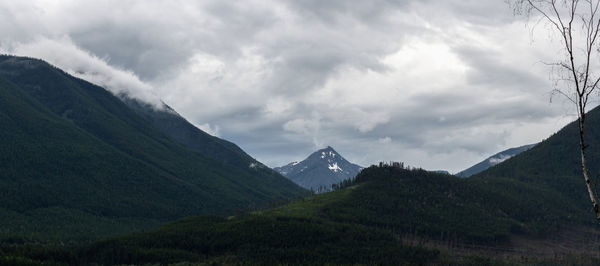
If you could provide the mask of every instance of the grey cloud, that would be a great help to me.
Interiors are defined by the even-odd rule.
[[[421,0],[415,5],[419,12],[424,14],[432,20],[445,20],[449,22],[464,22],[480,26],[491,26],[509,23],[523,18],[519,17],[515,17],[513,12],[509,5],[506,1],[498,0],[448,0],[444,1],[434,0]]]
[[[522,64],[516,65],[512,65],[508,63],[502,62],[502,55],[495,54],[493,50],[486,50],[471,46],[459,46],[454,49],[461,58],[470,65],[472,69],[470,70],[468,75],[469,83],[477,85],[490,86],[497,86],[499,89],[506,86],[514,88],[520,88],[523,90],[534,90],[548,85],[547,80],[542,80],[538,77],[534,76],[527,72],[527,65],[532,66],[532,62],[524,66]]]
[[[308,0],[301,1],[287,1],[285,2],[301,13],[306,15],[310,18],[331,23],[339,23],[344,21],[339,18],[349,16],[354,18],[363,22],[367,21],[370,22],[386,19],[393,11],[406,6],[415,1],[405,0],[387,0],[365,1],[352,1],[336,0],[330,1]]]
[[[523,125],[560,115],[557,109],[546,106],[543,91],[548,82],[528,69],[503,62],[504,57],[518,58],[532,51],[522,47],[511,47],[512,53],[497,52],[494,44],[511,37],[495,31],[517,20],[503,1],[426,0],[328,1],[218,1],[152,1],[60,2],[54,10],[40,2],[24,3],[0,1],[0,29],[7,37],[0,43],[5,51],[15,47],[34,47],[40,39],[59,40],[66,37],[75,46],[62,51],[78,51],[75,61],[72,54],[61,55],[60,67],[89,62],[88,70],[101,68],[104,75],[116,75],[126,81],[111,86],[150,87],[170,105],[196,125],[205,126],[237,144],[270,166],[278,166],[293,160],[302,159],[320,145],[331,145],[348,158],[366,166],[379,160],[405,160],[412,165],[457,170],[506,145],[510,145],[511,131]],[[430,42],[449,49],[439,53],[449,57],[456,66],[443,65],[441,71],[432,58],[389,57],[400,51],[411,53]],[[54,58],[42,49],[23,50],[49,60]],[[106,79],[88,74],[87,78],[100,83]],[[316,118],[319,127],[308,125]]]
[[[97,14],[98,22],[73,29],[69,34],[77,44],[99,56],[109,58],[111,63],[120,67],[134,70],[142,79],[152,80],[170,71],[177,71],[195,52],[202,51],[233,60],[239,57],[241,48],[245,45],[252,45],[254,36],[276,22],[277,18],[267,7],[261,9],[249,2],[204,1],[193,4],[186,2],[178,2],[144,1],[145,5],[133,4],[117,4],[111,7],[112,12]],[[108,7],[97,4],[103,9]],[[99,8],[93,5],[89,8]]]

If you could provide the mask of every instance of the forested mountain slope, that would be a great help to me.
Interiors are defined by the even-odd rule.
[[[262,206],[270,202],[305,195],[306,191],[283,177],[270,171],[265,172],[256,167],[235,167],[219,158],[210,157],[210,153],[200,153],[172,139],[128,107],[119,99],[102,88],[73,77],[40,60],[8,56],[0,56],[0,114],[2,126],[0,130],[0,215],[4,218],[0,230],[4,235],[21,234],[48,237],[95,237],[122,231],[129,231],[131,227],[146,226],[189,215],[208,214],[227,214],[239,209]],[[98,228],[98,236],[85,231],[90,228]]]

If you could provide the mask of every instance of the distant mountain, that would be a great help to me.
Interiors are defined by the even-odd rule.
[[[468,177],[477,174],[510,158],[521,153],[530,149],[537,144],[529,144],[531,145],[526,145],[514,148],[511,148],[498,153],[480,162],[475,165],[456,174],[456,176],[463,177]]]
[[[274,170],[280,173],[299,185],[305,188],[320,192],[329,190],[332,184],[337,184],[344,180],[350,179],[354,177],[361,171],[362,167],[347,161],[329,145],[328,147],[317,151],[310,155],[304,160],[300,162],[293,162],[285,166],[274,168]]]
[[[307,191],[251,158],[232,143],[215,138],[193,127],[174,112],[158,111],[154,115],[163,115],[169,118],[152,121],[140,111],[134,111],[121,100],[104,89],[72,76],[40,60],[0,55],[0,161],[0,238],[14,234],[45,238],[61,239],[84,238],[92,239],[152,226],[184,216],[206,214],[231,214],[237,210],[264,206],[272,202],[307,195]],[[170,125],[185,127],[193,141],[186,142],[167,130]]]

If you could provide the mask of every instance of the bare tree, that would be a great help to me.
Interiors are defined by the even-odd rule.
[[[598,45],[598,40],[600,28],[600,14],[598,14],[600,0],[508,0],[516,13],[525,15],[531,18],[538,17],[549,25],[552,32],[558,34],[563,54],[559,60],[551,64],[559,75],[555,80],[554,92],[565,97],[575,105],[577,109],[579,130],[579,144],[581,156],[581,165],[583,175],[596,218],[600,223],[600,210],[598,204],[600,198],[597,191],[591,181],[589,172],[586,162],[586,145],[584,136],[587,107],[591,96],[597,89],[600,79],[594,64],[599,59],[600,51]]]

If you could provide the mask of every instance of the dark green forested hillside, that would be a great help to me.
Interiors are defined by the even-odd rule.
[[[453,263],[477,265],[492,263],[516,263],[535,264],[560,263],[590,264],[599,262],[590,255],[570,257],[553,251],[546,257],[535,257],[530,244],[513,243],[513,237],[535,240],[559,247],[564,239],[557,238],[557,232],[573,228],[595,230],[594,224],[568,202],[562,201],[566,196],[545,187],[541,188],[513,179],[492,177],[483,184],[480,179],[467,179],[415,169],[411,170],[390,166],[378,167],[372,166],[362,171],[353,182],[346,182],[339,190],[304,199],[276,208],[227,218],[211,216],[185,218],[155,230],[98,242],[84,247],[66,250],[41,249],[34,258],[28,254],[32,252],[21,245],[4,245],[0,250],[18,259],[54,260],[70,263],[131,264],[193,262],[207,263],[294,264],[352,264]],[[483,254],[498,254],[498,250],[510,250],[504,262],[474,255]],[[596,245],[591,235],[580,251],[576,245],[564,252],[585,252]],[[457,253],[448,253],[444,245],[468,247]],[[481,253],[489,248],[492,253]],[[567,238],[576,236],[567,234]]]
[[[83,249],[76,255],[89,263],[172,263],[184,261],[204,262],[288,263],[295,264],[318,263],[350,264],[355,263],[467,263],[472,258],[464,255],[449,257],[418,245],[410,247],[405,244],[405,239],[420,239],[426,243],[430,240],[461,245],[474,245],[480,248],[500,246],[506,248],[513,248],[512,236],[547,241],[557,241],[553,236],[556,232],[573,226],[595,228],[576,210],[571,212],[569,202],[562,202],[560,193],[508,179],[495,179],[490,184],[500,184],[499,188],[443,174],[385,166],[368,168],[362,171],[353,182],[336,191],[298,201],[275,209],[250,213],[244,216],[225,218],[211,217],[189,218],[170,224],[155,231],[100,242]],[[528,256],[527,251],[517,251],[517,255]],[[478,250],[471,250],[472,254],[479,254]],[[554,259],[561,257],[554,253]]]
[[[225,218],[217,217],[191,217],[173,223],[154,231],[99,242],[79,250],[73,256],[78,258],[84,263],[121,264],[171,263],[186,261],[199,262],[274,264],[320,264],[325,262],[336,264],[375,263],[382,264],[422,263],[440,260],[439,251],[421,247],[412,247],[405,244],[386,227],[375,225],[366,221],[357,221],[352,218],[373,215],[365,206],[345,206],[346,202],[353,205],[357,195],[371,189],[367,185],[380,182],[371,180],[358,183],[348,188],[297,201],[284,206],[269,210],[252,212],[242,216]],[[388,186],[387,190],[371,191],[371,195],[378,194],[397,193],[394,188]],[[380,205],[382,201],[371,201],[370,206]],[[398,212],[390,216],[401,217],[402,213]],[[369,171],[381,169],[370,169],[362,173],[368,175]],[[353,213],[348,217],[347,212]]]
[[[0,236],[16,235],[56,239],[94,238],[151,226],[161,222],[189,215],[208,214],[227,214],[239,209],[263,206],[271,202],[304,195],[306,191],[279,175],[251,168],[234,167],[226,162],[195,151],[173,140],[104,89],[75,78],[39,60],[7,56],[1,56],[0,61],[0,209]]]

